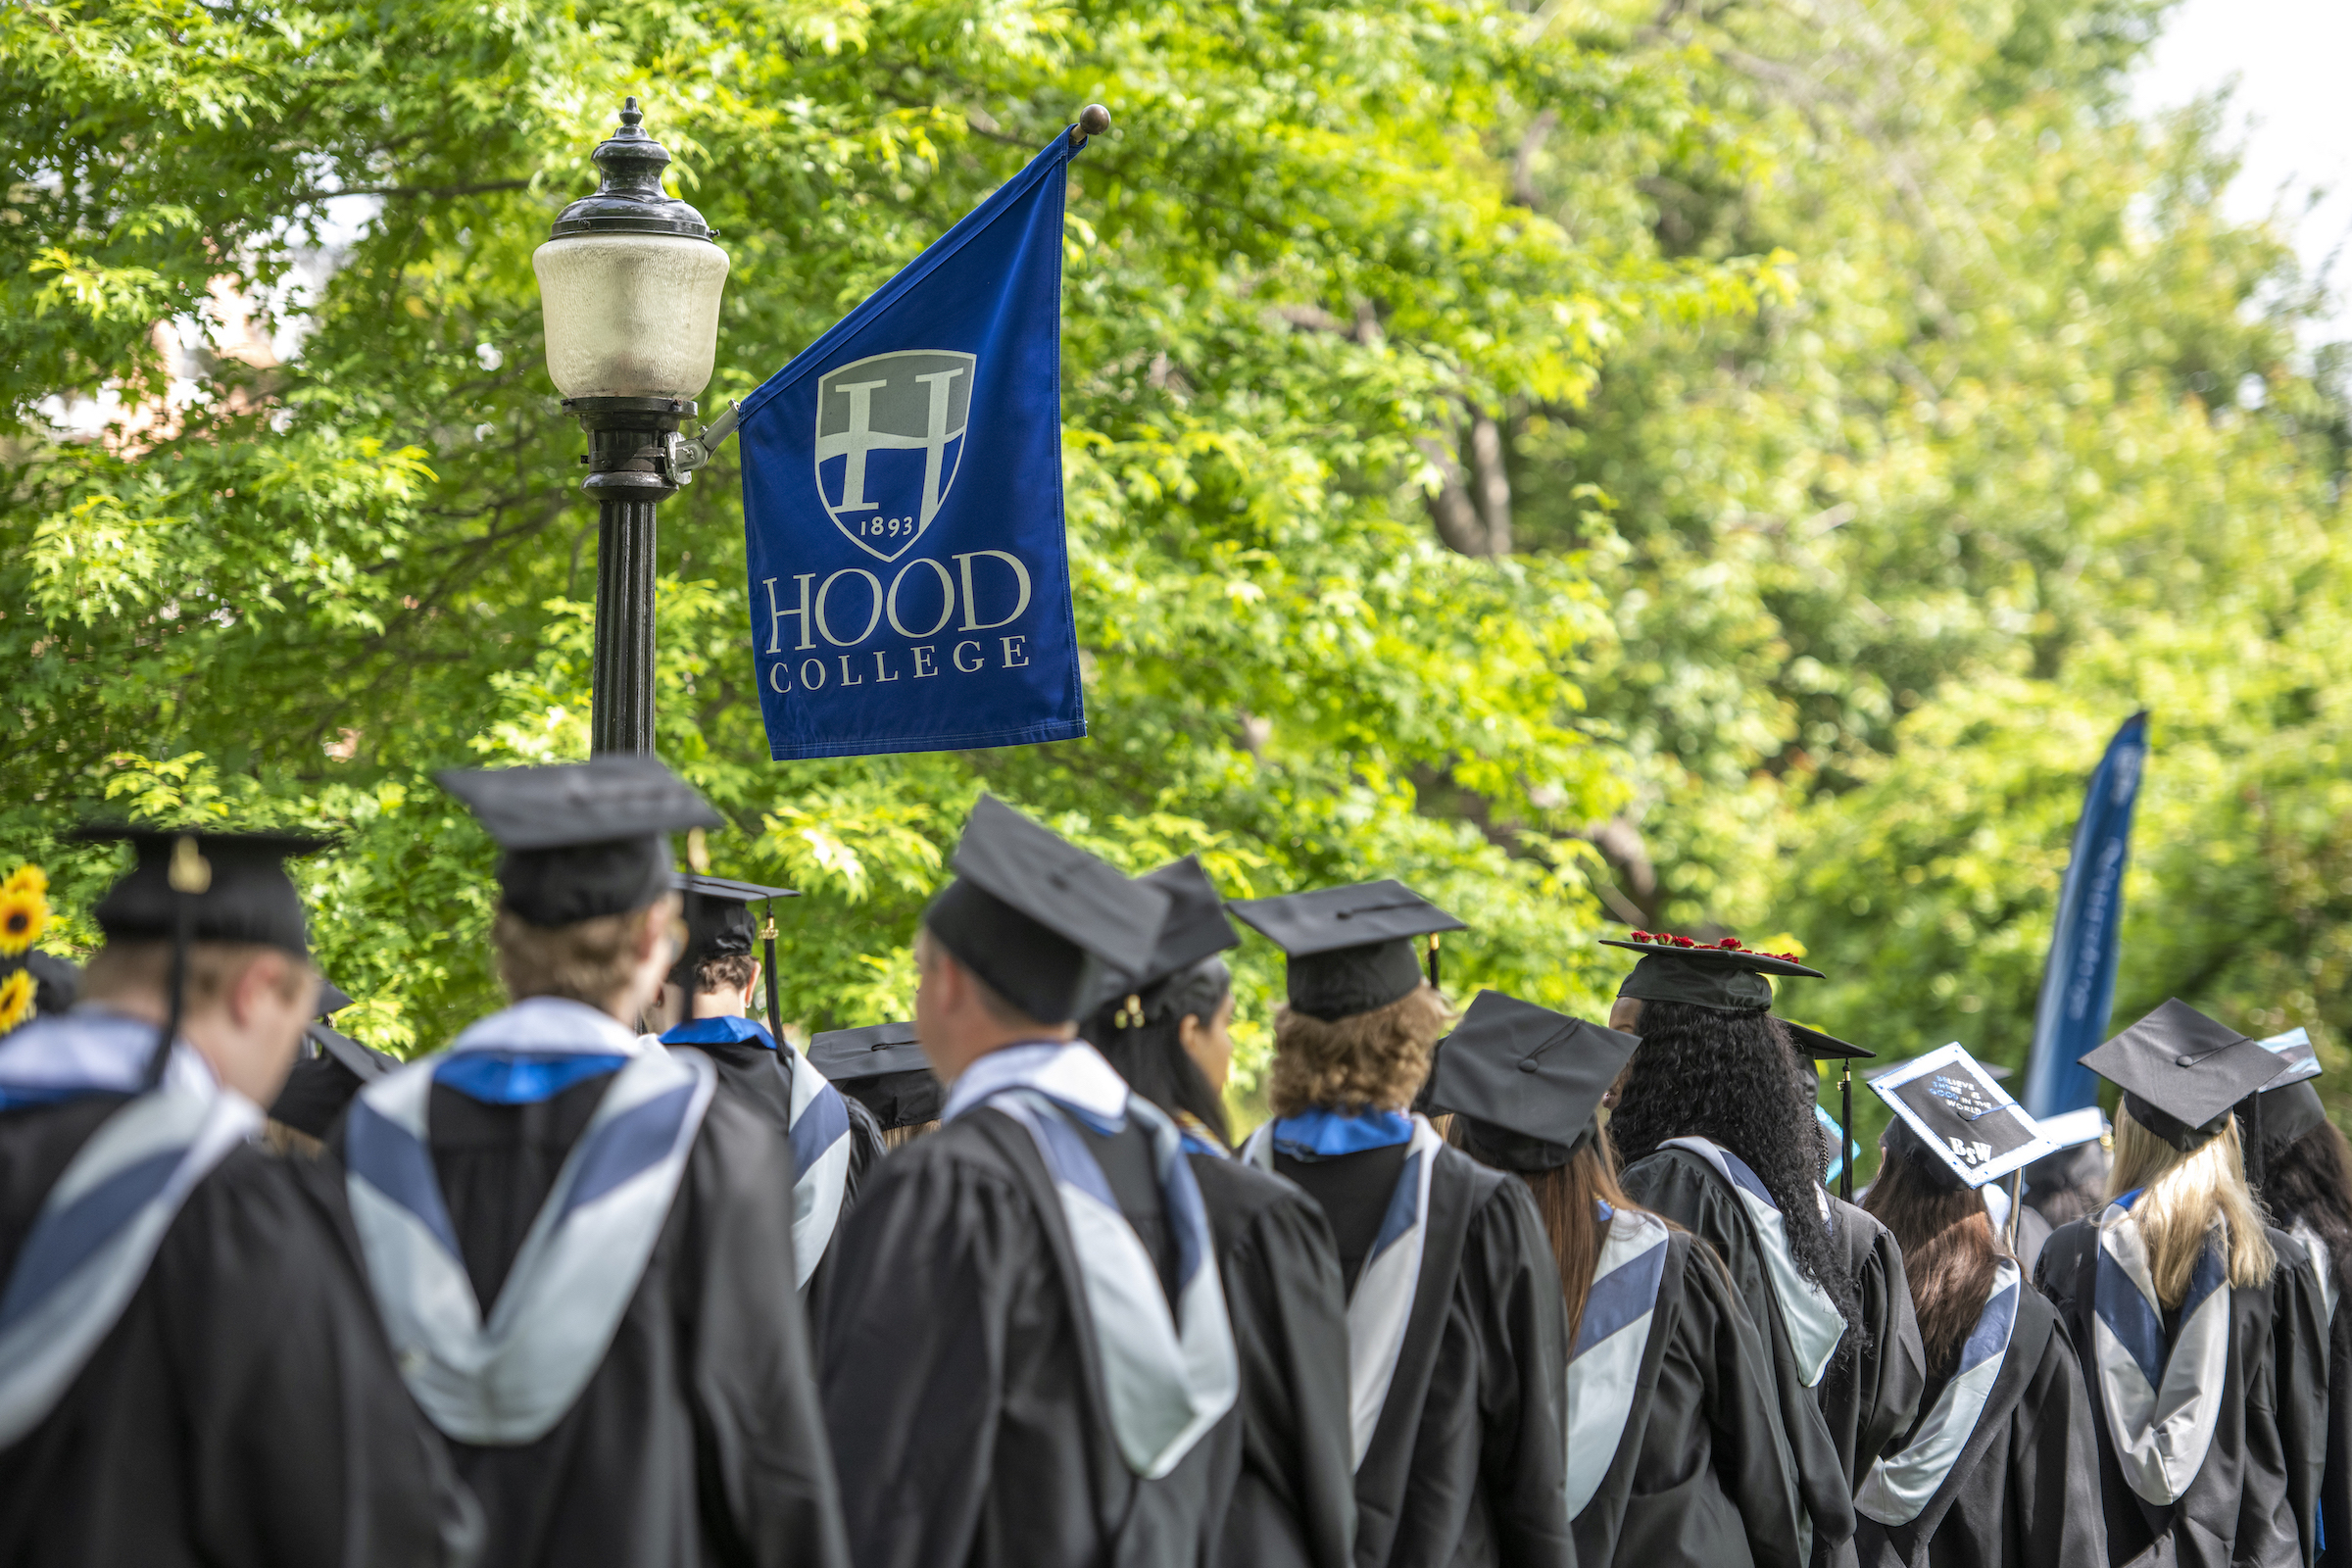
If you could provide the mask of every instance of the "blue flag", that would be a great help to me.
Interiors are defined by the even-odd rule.
[[[2096,1104],[2098,1079],[2077,1059],[2103,1043],[2112,1003],[2120,951],[2123,888],[2132,817],[2147,752],[2145,711],[2130,717],[2112,740],[2088,787],[2065,879],[2041,987],[2023,1102],[2030,1115],[2040,1118]]]
[[[1059,379],[1062,217],[1071,136],[1062,133],[1012,179],[755,392],[741,407],[751,628],[770,757],[785,760],[1004,746],[1076,738],[1086,733],[1063,520]]]

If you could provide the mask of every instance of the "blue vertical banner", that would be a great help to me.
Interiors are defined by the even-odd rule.
[[[1063,514],[1059,368],[1063,205],[1073,136],[1063,132],[1013,178],[744,401],[740,413],[753,650],[770,754],[775,760],[1017,745],[1076,738],[1086,733]]]
[[[2042,981],[2023,1103],[2036,1119],[2096,1104],[2098,1078],[2077,1059],[2104,1042],[2119,962],[2124,878],[2137,795],[2147,757],[2147,714],[2143,710],[2128,719],[2113,738],[2090,782],[2074,841]]]

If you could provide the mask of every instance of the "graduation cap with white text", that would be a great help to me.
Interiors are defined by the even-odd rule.
[[[1960,1044],[1953,1043],[1872,1078],[1869,1086],[1888,1104],[1901,1126],[1962,1185],[1978,1189],[2056,1150],[2035,1122]]]

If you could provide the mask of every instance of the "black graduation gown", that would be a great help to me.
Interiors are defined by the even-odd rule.
[[[1854,1281],[1870,1342],[1857,1354],[1835,1357],[1816,1392],[1850,1488],[1857,1488],[1885,1447],[1913,1426],[1926,1381],[1925,1355],[1898,1242],[1873,1215],[1831,1195],[1828,1199],[1832,1221],[1850,1278]]]
[[[1782,1429],[1772,1362],[1764,1340],[1712,1252],[1686,1234],[1672,1234],[1631,1411],[1611,1465],[1573,1526],[1578,1559],[1583,1568],[1665,1568],[1686,1564],[1719,1568],[1804,1568],[1799,1540],[1802,1516],[1795,1463]]]
[[[1163,1479],[1140,1480],[1125,1463],[1110,1426],[1079,1273],[1057,1191],[1028,1130],[1002,1112],[981,1106],[899,1150],[877,1166],[837,1242],[839,1256],[816,1300],[823,1400],[853,1554],[859,1568],[1122,1568],[1204,1563],[1229,1499],[1241,1427],[1222,1420]]]
[[[727,1096],[714,1096],[698,1132],[668,1215],[604,1358],[577,1400],[539,1441],[518,1446],[449,1446],[488,1515],[490,1546],[484,1560],[501,1568],[687,1568],[713,1563],[845,1567],[848,1561],[791,1254],[793,1154],[784,1139]],[[431,1090],[428,1139],[447,1207],[479,1300],[492,1302],[536,1213],[613,1075],[599,1075],[532,1105],[485,1104],[441,1084]]]
[[[330,1167],[278,1159],[249,1146],[233,1151],[191,1191],[117,1324],[41,1424],[0,1454],[0,1561],[21,1568],[47,1564],[307,1568],[471,1563],[481,1544],[481,1515],[399,1378],[365,1285],[337,1229],[344,1221]],[[95,1093],[61,1104],[0,1114],[0,1278],[12,1266],[48,1192],[79,1147],[127,1097]]]
[[[1749,1316],[1770,1348],[1781,1425],[1795,1466],[1799,1494],[1813,1527],[1813,1547],[1817,1559],[1850,1541],[1854,1526],[1850,1483],[1814,1390],[1804,1387],[1755,1231],[1744,1209],[1711,1165],[1688,1150],[1665,1148],[1625,1168],[1620,1180],[1630,1200],[1680,1225],[1714,1248]]]
[[[1212,1560],[1226,1568],[1348,1568],[1353,1552],[1356,1512],[1350,1444],[1346,1295],[1330,1229],[1314,1200],[1287,1181],[1237,1160],[1196,1153],[1190,1159],[1217,1244],[1217,1259],[1240,1363],[1240,1398],[1228,1421],[1240,1424],[1239,1472]]]
[[[716,1067],[719,1094],[733,1098],[766,1123],[778,1136],[790,1139],[791,1087],[784,1071],[799,1070],[806,1064],[796,1059],[787,1065],[778,1051],[790,1052],[789,1045],[774,1050],[754,1041],[683,1043],[666,1049],[699,1051]],[[877,1126],[861,1137],[860,1116],[871,1125],[873,1117],[846,1094],[841,1098],[849,1114],[851,1150],[840,1213],[833,1234],[837,1239],[857,1197],[861,1180],[884,1149]],[[831,1245],[811,1272],[807,1292],[812,1299],[833,1254]],[[786,1191],[790,1193],[796,1172],[788,1161]]]
[[[2052,1302],[2077,1356],[2099,1451],[2099,1484],[2110,1564],[2125,1564],[2152,1551],[2186,1568],[2287,1568],[2312,1561],[2315,1513],[2325,1450],[2325,1372],[2309,1371],[2325,1336],[2311,1295],[2302,1248],[2280,1231],[2267,1233],[2279,1257],[2279,1270],[2269,1288],[2230,1288],[2230,1348],[2220,1416],[2201,1470],[2180,1498],[2165,1508],[2147,1503],[2129,1488],[2114,1457],[2095,1360],[2095,1271],[2099,1249],[2096,1222],[2086,1218],[2059,1228],[2044,1249],[2034,1283]]]
[[[2107,1558],[2097,1481],[2097,1440],[2080,1367],[2054,1307],[2032,1290],[2021,1291],[2010,1347],[1973,1433],[1940,1487],[1914,1521],[1892,1527],[1859,1516],[1855,1541],[1862,1568],[2104,1568]]]
[[[2328,1396],[2321,1510],[2323,1546],[2317,1559],[2326,1568],[2339,1568],[2352,1562],[2352,1311],[2340,1299],[2328,1327]]]
[[[1539,1567],[1575,1561],[1563,1495],[1566,1326],[1557,1269],[1531,1194],[1518,1178],[1490,1169],[1449,1146],[1440,1146],[1432,1173],[1422,1267],[1394,1379],[1355,1481],[1357,1568]],[[1362,1155],[1293,1166],[1309,1193]]]

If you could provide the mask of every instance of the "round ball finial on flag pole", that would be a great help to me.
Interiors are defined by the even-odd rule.
[[[1105,106],[1098,103],[1085,106],[1080,113],[1073,136],[1074,145],[1082,147],[1086,141],[1106,131],[1111,125],[1111,115]]]

